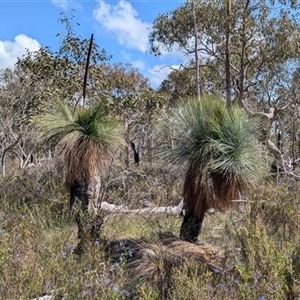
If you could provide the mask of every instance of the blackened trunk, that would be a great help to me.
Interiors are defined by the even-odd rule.
[[[197,242],[198,236],[200,232],[204,216],[200,217],[191,212],[187,214],[186,214],[182,223],[180,231],[180,238],[188,242],[195,243]]]
[[[82,212],[86,212],[88,209],[89,200],[88,195],[88,184],[86,180],[75,180],[70,186],[70,209],[72,210],[73,207],[77,200],[80,200],[81,202],[81,206]]]
[[[137,165],[139,162],[139,154],[136,150],[135,144],[131,141],[130,144],[134,154],[134,161]]]

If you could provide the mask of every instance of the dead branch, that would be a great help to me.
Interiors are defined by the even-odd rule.
[[[103,201],[100,206],[100,209],[107,212],[112,213],[133,214],[151,214],[162,213],[170,215],[175,215],[177,216],[181,214],[183,210],[183,198],[177,206],[168,206],[150,207],[138,209],[129,209],[127,206],[123,205],[119,205],[111,204],[107,202]],[[97,209],[96,207],[96,211],[98,211]]]

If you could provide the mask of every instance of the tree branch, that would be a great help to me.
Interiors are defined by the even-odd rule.
[[[138,209],[129,209],[127,206],[123,205],[117,205],[111,204],[105,201],[101,203],[100,208],[103,212],[104,211],[112,213],[139,214],[151,214],[162,213],[170,215],[177,215],[177,216],[181,214],[183,210],[183,198],[177,206],[170,206],[150,207]],[[96,209],[97,213],[100,210]]]

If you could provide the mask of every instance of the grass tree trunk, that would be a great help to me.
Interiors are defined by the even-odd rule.
[[[190,212],[186,214],[185,215],[181,226],[180,233],[180,238],[188,242],[195,243],[197,242],[199,233],[200,233],[204,217],[204,214],[200,216],[196,215],[194,212]]]
[[[81,208],[82,212],[86,212],[88,209],[89,202],[88,189],[88,183],[86,180],[82,179],[80,180],[75,180],[70,186],[70,209],[72,210],[74,206],[78,200],[81,202]]]
[[[72,211],[78,200],[81,204],[81,209],[77,212],[76,217],[76,221],[78,228],[78,235],[79,241],[74,253],[80,255],[84,253],[91,243],[93,243],[97,240],[100,239],[101,227],[103,223],[103,218],[101,214],[94,214],[88,210],[89,202],[89,198],[88,189],[89,185],[87,181],[83,179],[79,180],[75,180],[70,186],[70,207]]]
[[[181,226],[180,233],[180,238],[186,241],[193,243],[197,242],[198,238],[207,208],[207,196],[205,192],[206,190],[205,186],[203,185],[203,181],[205,181],[202,176],[197,174],[197,168],[196,164],[192,164],[186,174],[183,188],[183,192],[185,215]]]

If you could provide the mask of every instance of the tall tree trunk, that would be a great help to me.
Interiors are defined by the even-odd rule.
[[[292,150],[292,163],[293,171],[295,171],[296,165],[296,153],[295,148],[296,136],[295,119],[295,109],[293,109],[292,126]],[[277,141],[278,146],[280,146],[282,145],[278,143],[279,137]],[[280,151],[281,151],[280,147],[278,147]]]
[[[93,35],[92,33],[90,40],[89,46],[87,59],[86,63],[86,67],[85,71],[83,87],[83,108],[85,105],[86,96],[86,92],[87,80],[89,67],[91,54],[93,42]]]
[[[245,72],[245,63],[246,47],[247,43],[246,38],[246,27],[245,20],[248,13],[249,3],[250,5],[250,0],[246,1],[246,2],[243,14],[242,21],[243,22],[242,27],[242,43],[241,52],[240,67],[240,71],[239,90],[238,103],[241,108],[243,105],[242,101],[243,99],[244,90]]]
[[[227,0],[227,24],[226,33],[225,58],[226,78],[226,90],[227,106],[231,106],[231,81],[230,62],[230,48],[231,42],[230,38],[231,30],[231,0]]]
[[[196,67],[195,65],[196,71],[196,78],[195,82],[196,92],[197,98],[199,99],[201,98],[200,81],[199,70],[199,66],[198,47],[198,35],[197,22],[195,6],[195,0],[192,0],[191,2],[192,6],[192,10],[194,27],[195,51],[195,61]]]

